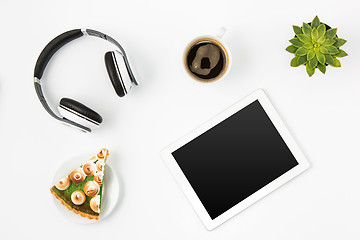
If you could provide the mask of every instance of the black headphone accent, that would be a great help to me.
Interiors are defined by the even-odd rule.
[[[108,74],[116,93],[119,97],[121,97],[125,96],[126,92],[125,93],[126,89],[122,86],[124,86],[124,83],[121,76],[118,71],[116,67],[117,63],[113,52],[107,52],[104,57],[105,64]]]
[[[98,125],[100,125],[101,124],[103,119],[102,118],[98,113],[93,110],[82,104],[81,103],[69,98],[62,98],[60,101],[60,107],[65,109],[66,110],[73,111],[80,114],[80,117],[84,116],[85,117],[92,121],[94,123]]]

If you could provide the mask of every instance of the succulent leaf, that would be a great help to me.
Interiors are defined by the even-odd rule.
[[[294,46],[299,47],[303,46],[303,42],[301,42],[298,38],[294,38],[288,41],[294,45]]]
[[[319,35],[319,34],[316,28],[313,28],[311,32],[311,38],[316,41],[317,39],[318,41]]]
[[[299,56],[299,58],[297,62],[298,65],[302,65],[306,63],[307,62],[307,58],[305,54],[304,56]]]
[[[331,66],[336,67],[341,67],[341,63],[340,62],[337,58],[334,58],[334,64]]]
[[[320,20],[319,20],[318,16],[316,16],[311,23],[311,27],[313,28],[317,28],[320,24]]]
[[[334,60],[332,56],[327,54],[328,55],[325,55],[326,60],[326,64],[328,64],[332,66],[333,64],[334,66]]]
[[[291,59],[290,66],[294,67],[298,67],[299,66],[298,63],[299,56],[295,56],[292,60]]]
[[[298,34],[297,36],[300,41],[304,43],[312,43],[312,39],[308,36],[305,34]]]
[[[316,51],[316,57],[318,61],[322,64],[325,64],[325,59],[326,61],[325,56],[325,55],[319,51]]]
[[[299,47],[301,48],[298,48],[296,52],[294,53],[299,56],[303,56],[307,54],[309,50],[303,47]]]
[[[298,48],[293,45],[291,45],[287,47],[286,50],[287,51],[291,53],[295,54],[295,53]]]
[[[303,32],[301,28],[299,26],[293,25],[293,30],[295,34],[295,35],[300,34],[304,33]]]
[[[320,63],[318,63],[317,67],[324,75],[326,71],[326,66]]]
[[[320,37],[324,36],[326,31],[326,26],[324,24],[320,24],[317,29],[319,36]]]
[[[315,72],[315,68],[311,68],[309,61],[306,65],[306,70],[310,78]]]
[[[334,46],[338,48],[344,45],[347,41],[347,40],[341,38],[337,38],[335,39],[336,41],[334,44]]]
[[[315,57],[315,51],[316,50],[312,49],[308,51],[310,52],[307,53],[307,60],[310,60]]]
[[[332,55],[335,54],[339,53],[339,52],[338,48],[337,48],[333,46],[328,46],[330,47],[326,47],[330,55],[331,53]]]
[[[326,47],[322,46],[320,46],[319,49],[320,52],[324,54],[329,54],[328,49]]]
[[[309,61],[310,67],[315,69],[318,64],[318,61],[316,57],[314,57]]]
[[[325,40],[326,42],[326,37],[324,36],[323,36],[319,37],[320,38],[316,41],[321,45],[324,44]]]
[[[337,28],[333,28],[328,30],[327,30],[325,34],[326,38],[331,39],[332,39],[336,36],[337,30]]]
[[[339,53],[338,53],[333,56],[338,57],[344,57],[349,55],[343,50],[341,49],[337,49],[339,50]]]
[[[332,45],[337,41],[333,39],[326,39],[324,43],[321,45],[327,47]]]
[[[306,43],[302,46],[305,48],[309,50],[314,48],[313,44],[311,43]]]
[[[303,33],[310,37],[311,33],[311,28],[309,24],[305,23],[303,23],[302,29]]]

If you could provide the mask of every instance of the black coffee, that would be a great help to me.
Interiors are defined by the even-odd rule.
[[[194,78],[200,81],[207,82],[215,81],[219,78],[225,73],[227,66],[227,56],[224,49],[217,42],[206,39],[195,41],[192,46],[190,46],[185,54],[185,64],[188,71]]]

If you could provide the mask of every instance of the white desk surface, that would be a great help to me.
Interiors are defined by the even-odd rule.
[[[70,236],[74,239],[93,236],[121,239],[304,239],[360,239],[360,169],[359,146],[360,122],[360,80],[358,74],[360,57],[359,2],[354,0],[333,1],[307,0],[295,2],[282,0],[264,1],[147,1],[17,1],[3,0],[0,4],[1,43],[0,48],[0,144],[2,155],[1,183],[3,188],[0,195],[2,239],[46,239],[63,239]],[[210,233],[205,229],[159,156],[161,149],[227,107],[258,88],[263,88],[311,163],[309,170]],[[41,106],[33,88],[33,71],[36,60],[43,47],[54,37],[67,30],[86,27],[102,31],[118,40],[132,57],[141,76],[141,85],[123,100],[117,97],[107,76],[102,55],[113,47],[100,39],[81,38],[61,49],[50,62],[44,76],[44,87],[47,98],[52,106],[56,106],[62,97],[71,97],[89,106],[100,113],[104,119],[103,126],[89,135],[61,124],[50,117]],[[109,217],[94,225],[81,225],[70,222],[62,216],[55,207],[49,189],[54,172],[61,163],[72,156],[96,151],[99,147],[108,147],[111,152],[109,161],[119,176],[124,187],[124,194],[117,208]],[[326,76],[318,72],[311,78],[307,77],[304,67],[292,68],[288,65],[293,56],[285,51],[293,34],[291,25],[313,20],[316,13],[324,22],[339,29],[337,34],[349,41],[343,48],[350,54],[344,58],[340,69],[328,68]],[[182,70],[182,52],[189,40],[202,34],[214,34],[221,25],[228,29],[225,38],[234,58],[232,68],[226,79],[215,84],[200,84],[190,79]]]

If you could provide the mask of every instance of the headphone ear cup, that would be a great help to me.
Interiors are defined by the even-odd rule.
[[[126,92],[126,90],[122,81],[122,77],[119,70],[118,71],[118,66],[116,61],[114,52],[110,51],[106,53],[105,52],[104,61],[105,59],[105,64],[109,77],[117,95],[120,97],[121,97],[125,96]]]
[[[59,104],[58,108],[61,115],[65,118],[74,122],[78,123],[91,129],[91,128],[95,128],[99,126],[102,122],[102,118],[98,113],[86,106],[82,104],[81,103],[69,98],[62,98]]]

